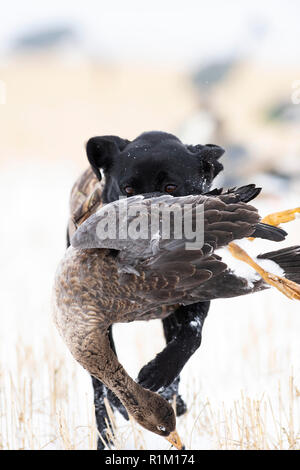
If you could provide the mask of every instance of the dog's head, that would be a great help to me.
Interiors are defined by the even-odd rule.
[[[86,148],[88,159],[97,177],[101,180],[101,169],[105,174],[105,185],[103,193],[103,201],[107,203],[116,200],[121,196],[129,196],[157,192],[170,194],[174,196],[185,196],[191,194],[199,194],[209,191],[213,180],[223,168],[218,160],[224,152],[222,148],[216,145],[209,144],[205,145],[185,145],[174,135],[162,132],[154,131],[143,133],[133,141],[129,141],[116,136],[110,136],[94,137],[88,140]]]

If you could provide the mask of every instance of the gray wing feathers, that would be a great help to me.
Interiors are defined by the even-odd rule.
[[[76,231],[71,241],[72,246],[83,249],[94,248],[108,248],[126,252],[133,257],[141,258],[158,255],[160,252],[180,249],[184,243],[190,241],[185,235],[185,231],[182,226],[182,238],[176,238],[176,216],[172,219],[167,217],[175,206],[179,211],[184,207],[185,213],[187,217],[191,216],[194,225],[196,218],[196,208],[203,207],[203,219],[204,241],[210,244],[214,248],[226,245],[233,240],[249,236],[255,231],[255,224],[260,220],[256,208],[244,203],[227,204],[219,197],[194,196],[176,197],[166,195],[148,199],[138,196],[120,200],[106,205],[86,220]],[[164,216],[170,220],[170,227],[169,238],[164,238],[161,224],[155,229],[151,224],[153,220],[161,220]],[[118,229],[125,220],[126,232]],[[104,229],[107,223],[110,227],[110,231],[107,236]],[[158,212],[153,217],[153,207],[160,207]],[[183,209],[180,218],[183,225]]]
[[[74,247],[83,249],[90,248],[108,248],[118,250],[117,260],[119,268],[119,284],[135,284],[135,295],[140,295],[146,300],[171,304],[175,302],[191,302],[194,298],[193,292],[205,284],[226,271],[227,265],[214,253],[215,249],[226,245],[235,239],[251,236],[259,220],[259,216],[255,208],[243,202],[231,204],[224,201],[219,197],[191,196],[176,198],[167,195],[162,197],[147,199],[133,197],[107,205],[94,214],[77,229],[71,241]],[[140,207],[143,214],[142,219],[137,210],[137,215],[128,215],[127,224],[146,221],[144,229],[149,228],[149,215],[152,205],[158,203],[161,210],[160,217],[174,204],[179,204],[180,208],[185,204],[190,204],[189,212],[193,221],[196,217],[196,206],[202,203],[204,208],[202,229],[204,233],[204,243],[200,249],[186,250],[185,244],[186,240],[185,236],[179,239],[174,238],[175,226],[171,224],[170,238],[165,240],[162,236],[162,230],[154,231],[154,236],[143,239],[120,238],[117,231],[115,238],[99,238],[98,224],[109,218],[107,214],[108,206],[113,207],[112,211],[118,222],[122,219],[124,207],[132,214]],[[143,282],[135,282],[136,276]]]

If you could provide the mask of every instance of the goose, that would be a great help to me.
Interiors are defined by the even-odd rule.
[[[253,186],[225,192],[216,190],[204,195],[195,195],[175,197],[165,194],[139,195],[111,202],[90,215],[77,229],[71,238],[71,243],[58,267],[54,284],[54,320],[58,330],[73,356],[91,375],[99,380],[116,395],[128,413],[144,428],[167,439],[175,448],[182,449],[183,445],[176,430],[176,416],[170,403],[157,393],[144,387],[130,376],[119,362],[110,344],[109,329],[114,323],[166,318],[180,305],[186,306],[197,302],[255,293],[272,285],[290,298],[300,300],[300,247],[296,246],[260,255],[260,264],[248,256],[235,241],[250,237],[280,241],[285,238],[287,232],[276,226],[282,221],[292,220],[299,208],[270,218],[268,224],[260,218],[257,209],[246,201],[257,194],[257,188]],[[151,227],[153,207],[158,211],[160,220],[167,216],[174,204],[182,210],[186,207],[193,225],[197,224],[198,207],[202,208],[203,244],[197,242],[193,249],[186,249],[191,239],[184,234],[180,237],[175,236],[178,223],[171,223],[169,236],[165,237],[161,226],[146,236],[144,231]],[[227,246],[233,255],[254,267],[260,276],[252,282],[234,272],[218,254],[218,250]],[[260,266],[264,260],[271,261],[279,267],[284,276],[274,275]],[[127,237],[123,237],[119,229],[125,216],[126,221]],[[108,237],[104,228],[110,226]]]

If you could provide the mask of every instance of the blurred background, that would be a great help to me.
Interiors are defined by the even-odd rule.
[[[264,188],[257,203],[263,214],[300,204],[300,48],[299,27],[300,5],[297,0],[262,0],[158,1],[147,2],[112,0],[56,0],[40,2],[36,0],[11,0],[2,5],[0,36],[0,189],[2,220],[1,226],[0,283],[1,302],[0,349],[0,448],[62,448],[95,446],[95,436],[79,439],[74,429],[94,429],[89,380],[72,360],[52,329],[50,298],[55,269],[64,251],[69,195],[73,182],[87,165],[84,146],[90,136],[112,134],[130,139],[147,130],[161,130],[173,133],[189,144],[212,143],[223,146],[227,151],[222,160],[226,169],[217,184],[227,187],[253,182]],[[229,326],[222,314],[223,304],[217,308],[210,332],[219,331],[218,345],[223,344],[224,351],[215,352],[212,332],[210,355],[203,353],[202,373],[212,374],[211,366],[205,369],[216,353],[210,393],[216,392],[216,384],[237,383],[237,392],[254,382],[253,377],[266,377],[264,385],[253,393],[264,393],[281,373],[292,374],[292,392],[288,378],[288,393],[299,400],[293,381],[300,378],[299,349],[293,336],[300,325],[295,306],[275,294],[257,294],[257,301],[249,312],[249,299],[241,306],[233,301],[225,307],[235,323],[240,341],[233,352],[220,332]],[[221,427],[216,427],[216,418],[198,446],[224,447]],[[76,376],[86,394],[88,414],[79,415],[76,399],[81,403],[82,393],[69,397]],[[153,350],[133,352],[122,344],[134,372],[134,361],[144,362],[153,356]],[[253,317],[253,311],[268,306],[269,313],[262,331],[256,329],[261,317]],[[260,368],[261,355],[266,351],[257,349],[257,340],[262,337],[269,360]],[[277,445],[299,446],[297,431],[293,428],[293,436]],[[295,223],[287,244],[298,243],[299,224]],[[245,347],[245,334],[250,328],[255,347]],[[243,308],[249,325],[239,324],[238,310]],[[233,356],[243,358],[237,369],[231,368]],[[227,369],[237,372],[234,377],[228,378]],[[257,446],[273,446],[262,440]],[[71,376],[69,383],[64,374],[66,369]],[[139,342],[132,332],[131,343]],[[220,406],[226,394],[222,395],[216,406]],[[244,368],[250,371],[248,377],[244,377]],[[228,394],[231,398],[232,387],[228,385]]]
[[[131,139],[146,130],[158,129],[175,133],[188,143],[214,142],[227,148],[227,174],[232,173],[233,184],[258,173],[264,173],[297,186],[299,149],[300,93],[300,46],[298,29],[299,1],[227,1],[225,6],[218,0],[208,2],[188,0],[184,6],[178,1],[129,2],[87,0],[46,2],[13,0],[2,9],[0,38],[1,122],[1,162],[37,159],[39,163],[57,161],[70,166],[85,167],[83,145],[89,137],[96,134],[116,134]]]

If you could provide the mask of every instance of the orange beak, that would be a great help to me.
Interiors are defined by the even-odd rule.
[[[175,430],[166,437],[166,440],[172,444],[172,446],[173,446],[179,450],[182,450],[183,446],[183,445],[176,430]]]

